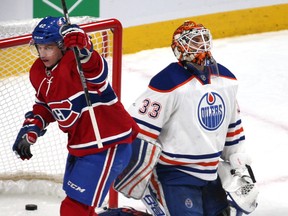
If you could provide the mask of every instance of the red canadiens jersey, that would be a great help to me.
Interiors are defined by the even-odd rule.
[[[99,152],[104,150],[117,144],[131,143],[138,133],[138,126],[126,111],[107,80],[108,72],[107,62],[97,52],[93,52],[88,62],[82,64],[87,84],[92,105],[94,111],[102,142],[103,148],[98,148],[82,85],[78,71],[74,55],[72,51],[68,51],[57,65],[52,70],[47,70],[41,60],[37,59],[30,69],[30,80],[36,91],[36,101],[33,107],[33,111],[34,115],[39,115],[44,119],[46,123],[57,121],[60,129],[64,132],[68,134],[68,149],[71,154],[77,156],[82,156]]]

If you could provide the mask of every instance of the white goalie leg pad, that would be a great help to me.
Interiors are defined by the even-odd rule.
[[[137,199],[141,199],[144,195],[144,193],[147,187],[152,174],[152,172],[159,158],[162,149],[160,145],[161,144],[148,142],[140,139],[136,139],[133,143],[133,151],[131,159],[128,165],[120,175],[116,178],[114,185],[114,189],[121,193],[125,196],[131,198]]]
[[[248,214],[252,212],[256,209],[257,205],[257,199],[259,191],[255,183],[253,174],[248,173],[247,167],[245,171],[243,166],[239,170],[233,168],[230,163],[226,162],[219,162],[218,173],[221,180],[223,189],[227,192],[228,198],[232,205],[246,214]],[[251,169],[249,165],[249,169]]]

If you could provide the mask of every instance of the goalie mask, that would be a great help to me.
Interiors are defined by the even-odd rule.
[[[38,56],[37,47],[38,44],[49,44],[56,43],[59,49],[63,50],[64,52],[63,38],[61,34],[61,27],[67,23],[63,17],[53,17],[49,16],[42,19],[35,28],[32,34],[32,39],[30,42],[30,47],[32,54]]]
[[[208,73],[211,74],[218,75],[218,69],[217,64],[212,55],[210,51],[212,47],[212,37],[209,30],[201,24],[197,24],[192,21],[185,21],[181,26],[177,28],[173,35],[171,47],[178,61],[183,64],[185,68],[196,73],[200,73],[199,75]]]

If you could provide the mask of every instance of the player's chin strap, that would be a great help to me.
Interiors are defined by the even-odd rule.
[[[227,193],[228,199],[232,206],[236,208],[237,210],[246,213],[244,214],[249,214],[255,210],[258,204],[257,199],[259,192],[256,183],[255,177],[252,170],[251,166],[245,163],[246,161],[242,160],[244,155],[237,153],[229,157],[231,158],[229,162],[220,161],[218,169],[218,173],[222,183],[223,188]],[[243,162],[241,166],[235,167],[234,163],[236,160],[232,159],[234,158]]]

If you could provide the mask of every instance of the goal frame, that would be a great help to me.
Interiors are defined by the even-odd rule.
[[[105,19],[84,24],[79,25],[86,33],[92,32],[110,29],[113,34],[113,49],[112,47],[113,52],[112,57],[113,58],[112,65],[112,86],[119,100],[121,101],[121,83],[122,61],[122,38],[123,30],[121,22],[114,18],[109,19]],[[30,34],[26,34],[24,35],[2,39],[0,41],[0,49],[27,44],[31,41],[32,35]],[[111,186],[109,193],[109,201],[108,203],[110,208],[118,208],[118,194]],[[105,35],[102,36],[105,37]]]

